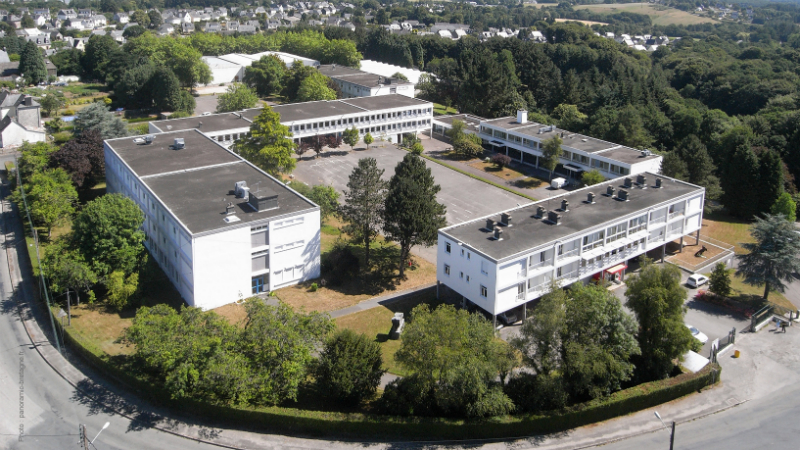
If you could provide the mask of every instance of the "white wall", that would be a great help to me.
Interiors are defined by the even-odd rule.
[[[320,277],[320,254],[321,250],[320,221],[320,215],[318,210],[301,215],[271,221],[269,227],[269,289],[271,290],[304,281]]]
[[[250,227],[242,227],[231,230],[224,231],[200,237],[193,238],[194,262],[194,306],[200,307],[204,309],[212,309],[251,296],[251,288]]]
[[[5,128],[0,135],[0,147],[18,146],[22,145],[24,141],[31,142],[45,142],[45,132],[30,131],[13,122],[10,125]]]
[[[486,259],[470,250],[456,244],[456,240],[443,236],[440,232],[437,245],[437,279],[453,290],[487,311],[493,311],[495,302],[497,267],[495,263]],[[487,297],[482,297],[480,290],[481,284],[487,288]],[[446,242],[451,243],[451,253],[446,253]],[[445,274],[445,264],[450,265],[450,275]],[[485,269],[482,273],[482,264]]]

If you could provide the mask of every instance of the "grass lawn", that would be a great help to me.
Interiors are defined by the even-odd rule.
[[[361,275],[355,279],[345,281],[341,286],[320,286],[315,292],[311,292],[311,284],[321,280],[314,280],[283,288],[275,291],[278,298],[298,310],[303,308],[307,311],[331,311],[344,308],[390,291],[401,291],[432,283],[436,280],[436,269],[434,265],[418,257],[413,257],[417,268],[406,270],[406,280],[399,280],[396,268],[400,248],[393,243],[387,242],[380,238],[371,246],[371,263],[373,267],[371,273]],[[339,230],[343,223],[331,217],[321,229],[322,259],[332,249],[338,240],[347,238]],[[363,246],[355,244],[347,244],[363,266]]]
[[[493,163],[480,160],[468,164],[472,167],[484,171],[484,172],[505,180],[510,180],[526,176],[523,173],[506,166],[501,168],[499,168]]]
[[[688,25],[704,23],[718,23],[718,21],[707,17],[701,17],[685,11],[649,3],[625,3],[623,4],[601,4],[579,5],[574,6],[575,10],[585,9],[598,14],[627,12],[646,15],[652,18],[653,25],[659,25],[664,26],[672,24],[681,25]]]
[[[741,247],[740,243],[754,242],[749,233],[750,223],[721,213],[713,213],[704,217],[702,225],[701,237],[709,237],[733,245],[736,254],[741,254],[748,253]]]
[[[746,303],[754,303],[760,306],[763,302],[762,298],[764,287],[751,286],[744,283],[742,278],[734,275],[731,278],[731,285],[733,292],[731,298],[739,302]],[[774,291],[770,291],[768,298],[770,302],[791,310],[797,309],[783,294]]]
[[[435,103],[434,104],[434,115],[442,115],[457,114],[458,110],[452,107],[447,107],[443,105]]]
[[[391,320],[395,312],[403,312],[407,322],[412,309],[419,304],[426,303],[435,308],[439,303],[431,292],[397,301],[385,306],[381,306],[335,319],[336,324],[341,328],[348,328],[358,333],[365,334],[370,337],[374,337],[376,341],[380,343],[383,355],[384,367],[391,373],[403,376],[408,375],[405,371],[394,359],[394,355],[400,347],[401,340],[390,340],[388,334],[392,328]]]
[[[533,177],[529,177],[527,178],[514,181],[514,186],[518,188],[529,189],[533,189],[549,184],[544,180]]]

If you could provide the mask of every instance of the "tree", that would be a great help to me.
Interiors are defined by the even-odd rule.
[[[76,291],[88,291],[99,281],[97,276],[79,252],[69,246],[67,239],[59,239],[45,247],[42,262],[43,271],[47,278],[52,292],[60,292],[67,289],[72,289]]]
[[[123,33],[123,37],[127,39],[137,37],[141,35],[146,31],[147,31],[145,27],[138,25],[133,25],[135,26],[130,26],[125,29]]]
[[[637,275],[630,276],[627,281],[627,307],[634,312],[639,324],[638,340],[642,355],[634,360],[640,381],[646,381],[667,378],[674,366],[673,362],[692,348],[694,338],[684,323],[684,304],[687,294],[686,290],[680,285],[680,269],[673,265],[660,266],[650,263],[644,266]]]
[[[771,211],[772,215],[782,215],[790,222],[796,222],[796,214],[797,206],[792,197],[789,193],[783,191],[772,206]]]
[[[50,159],[53,153],[59,149],[53,145],[43,142],[32,143],[24,142],[20,150],[21,155],[18,159],[18,171],[23,182],[28,182],[33,174],[37,173],[42,171],[50,165]]]
[[[564,104],[560,104],[553,110],[552,115],[558,120],[558,124],[560,128],[576,132],[581,131],[584,127],[585,122],[588,117],[586,114],[581,113],[576,105]]]
[[[296,144],[291,140],[292,135],[288,127],[280,124],[280,115],[269,106],[265,105],[262,111],[253,121],[250,127],[250,135],[237,140],[232,147],[233,151],[272,175],[277,176],[281,173],[289,173],[295,168],[296,162],[292,155]]]
[[[121,194],[107,194],[87,203],[73,221],[73,238],[78,249],[86,260],[92,262],[93,270],[100,276],[106,276],[114,271],[122,271],[127,275],[133,273],[143,261],[145,235],[141,228],[144,221],[144,214],[136,203]]]
[[[63,169],[57,168],[34,173],[30,179],[30,183],[26,185],[27,198],[32,219],[36,223],[46,227],[49,237],[53,227],[67,220],[74,212],[78,197],[69,175]]]
[[[217,112],[221,112],[240,111],[246,109],[253,108],[258,102],[258,97],[255,92],[245,85],[241,83],[233,83],[227,88],[226,93],[219,95],[218,99]]]
[[[751,227],[750,234],[756,242],[740,244],[748,253],[740,256],[736,274],[743,277],[745,283],[754,286],[764,286],[764,299],[767,300],[770,289],[783,293],[786,288],[785,282],[793,280],[800,271],[800,240],[795,232],[793,223],[788,221],[784,216],[778,215],[765,214],[763,218],[757,217],[755,222]]]
[[[336,100],[337,97],[335,91],[328,87],[328,77],[318,72],[315,72],[304,79],[301,83],[298,90],[296,101],[300,102],[304,102],[324,100]]]
[[[731,269],[727,269],[724,262],[718,262],[715,266],[710,276],[709,283],[709,290],[715,294],[724,297],[728,297],[731,292],[731,282],[730,275],[733,270]]]
[[[567,292],[554,284],[547,294],[543,296],[536,307],[530,312],[530,316],[522,325],[519,336],[513,339],[511,343],[522,355],[523,364],[533,370],[536,375],[547,376],[557,371],[561,366],[562,330],[566,321],[566,314]]]
[[[552,180],[552,174],[559,163],[559,160],[563,153],[563,150],[561,146],[563,142],[559,136],[554,136],[551,138],[547,139],[542,142],[542,150],[543,154],[542,159],[542,166],[550,172],[550,180]]]
[[[424,152],[424,148],[422,144],[419,142],[415,142],[411,147],[410,152],[416,155],[420,155]]]
[[[465,122],[457,119],[452,120],[451,128],[447,132],[447,134],[455,144],[465,137],[465,133],[464,130],[466,126]]]
[[[455,141],[453,148],[456,154],[466,159],[471,159],[480,156],[484,151],[484,150],[480,142],[480,137],[473,134],[465,134],[462,138]]]
[[[372,339],[363,334],[357,334],[349,329],[342,329],[327,341],[320,355],[315,373],[316,377],[316,382],[320,392],[327,397],[348,405],[357,405],[363,401],[374,396],[382,376],[385,371],[381,368],[383,364],[382,354],[380,345]]]
[[[24,28],[37,28],[36,24],[30,14],[26,13],[22,16],[21,23],[21,27]]]
[[[304,65],[302,62],[296,61],[289,70],[285,73],[285,77],[283,83],[282,95],[290,102],[294,102],[298,101],[299,91],[301,85],[305,79],[313,74],[318,73],[317,69],[313,67]]]
[[[74,121],[74,132],[78,135],[87,130],[97,130],[104,139],[110,139],[127,136],[128,132],[125,123],[117,116],[110,112],[104,104],[99,102],[95,102],[79,111]]]
[[[419,245],[430,246],[436,242],[439,228],[446,226],[445,206],[437,202],[436,195],[441,189],[435,182],[430,169],[426,167],[424,160],[416,155],[407,153],[395,169],[395,173],[389,182],[383,215],[383,229],[387,239],[397,242],[400,246],[399,275],[403,279],[406,262],[412,246]]]
[[[108,295],[107,299],[109,304],[118,311],[122,310],[128,305],[130,300],[138,288],[138,273],[133,273],[126,277],[123,271],[118,270],[111,273],[108,277],[105,284],[108,290]]]
[[[338,201],[339,197],[339,193],[331,186],[319,185],[315,185],[311,190],[308,198],[321,207],[321,218],[324,220],[331,216],[338,215],[339,205]]]
[[[374,158],[364,158],[359,160],[358,165],[350,174],[347,186],[348,190],[344,191],[345,203],[341,209],[342,218],[348,223],[343,230],[352,237],[354,241],[364,245],[365,261],[364,265],[369,271],[370,265],[370,247],[373,240],[377,235],[382,221],[387,184],[382,178],[384,170],[378,169],[377,162]]]
[[[263,57],[246,68],[243,81],[249,86],[255,89],[256,93],[260,96],[265,97],[280,92],[283,87],[283,80],[286,75],[287,69],[284,62],[274,55],[263,56]]]
[[[85,187],[90,188],[105,176],[105,161],[103,139],[98,129],[85,130],[81,135],[74,137],[51,155],[51,163],[67,171],[70,175],[73,183],[79,188]]]
[[[159,27],[163,24],[163,19],[161,15],[158,11],[154,10],[148,11],[150,28],[155,29]]]
[[[175,74],[169,69],[165,67],[157,67],[153,72],[138,95],[148,104],[148,108],[152,105],[156,110],[161,111],[184,112],[189,114],[193,114],[196,104],[194,98],[188,91],[181,89],[180,82]]]
[[[65,104],[62,98],[56,95],[52,94],[46,94],[39,99],[39,103],[46,115],[50,117],[60,109]]]
[[[167,53],[169,58],[166,62],[168,66],[178,78],[183,86],[191,88],[198,84],[208,84],[211,80],[211,74],[210,69],[206,62],[202,59],[202,55],[199,51],[180,41],[172,41]]]
[[[92,35],[86,45],[81,60],[84,74],[87,78],[100,81],[105,82],[107,74],[107,67],[112,61],[115,54],[115,50],[119,50],[119,44],[109,35]]]
[[[150,23],[150,16],[147,11],[141,10],[135,10],[131,15],[131,21],[139,24],[140,27],[147,28]],[[132,27],[128,27],[129,30]]]
[[[359,140],[359,134],[358,129],[354,127],[346,129],[342,134],[343,141],[353,149]]]
[[[494,165],[499,169],[501,169],[511,164],[512,159],[508,155],[497,153],[492,156],[491,160]]]
[[[507,355],[507,344],[495,340],[493,326],[482,316],[455,309],[452,305],[442,305],[431,311],[426,303],[412,309],[411,319],[403,332],[401,346],[394,358],[413,374],[386,387],[382,401],[385,407],[396,413],[422,415],[444,415],[468,417],[482,417],[505,414],[513,410],[513,404],[495,380],[506,363]]]
[[[27,83],[36,85],[47,80],[48,75],[47,70],[42,52],[38,47],[35,42],[29,40],[25,45],[20,55],[19,69],[19,73],[23,74]]]
[[[81,58],[83,54],[83,51],[71,48],[62,49],[49,57],[49,60],[56,66],[58,74],[65,75],[81,75],[83,71],[81,63]]]
[[[583,172],[581,179],[584,184],[588,186],[594,185],[605,181],[605,178],[597,169],[593,169],[589,171]]]
[[[364,143],[369,147],[374,141],[374,139],[370,133],[366,133],[363,139]]]

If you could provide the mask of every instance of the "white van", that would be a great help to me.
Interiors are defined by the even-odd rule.
[[[554,189],[559,189],[569,185],[569,183],[565,178],[559,177],[558,178],[554,178],[551,182],[551,187]]]

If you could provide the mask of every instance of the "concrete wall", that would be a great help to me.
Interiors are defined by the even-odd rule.
[[[320,261],[321,245],[319,209],[305,214],[271,221],[269,227],[269,281],[268,286],[270,290],[294,284],[319,277],[321,265]]]
[[[24,141],[31,142],[45,142],[46,137],[44,132],[31,131],[27,130],[16,123],[12,122],[8,127],[0,133],[0,147],[5,147],[18,146],[22,145]]]
[[[39,128],[42,126],[39,107],[17,107],[17,121],[25,127],[30,128]]]
[[[194,306],[200,307],[204,309],[212,309],[251,296],[250,227],[242,227],[234,229],[211,234],[193,239],[194,265],[193,269],[194,279]]]

